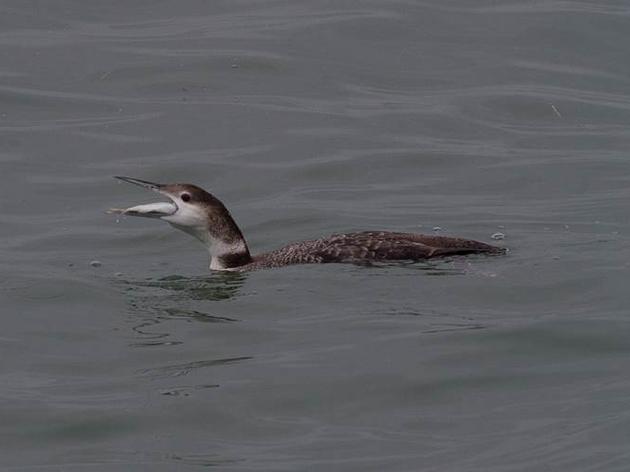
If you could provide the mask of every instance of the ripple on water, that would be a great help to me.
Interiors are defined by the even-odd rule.
[[[200,369],[211,367],[221,366],[238,363],[254,359],[250,356],[241,356],[239,357],[214,359],[188,362],[180,364],[171,365],[144,369],[138,372],[140,375],[152,378],[175,377],[185,376]]]

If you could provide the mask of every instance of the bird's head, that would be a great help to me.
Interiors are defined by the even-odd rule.
[[[205,190],[193,184],[160,184],[129,177],[115,176],[119,180],[146,188],[166,197],[168,201],[144,204],[122,209],[115,208],[108,211],[116,214],[160,219],[169,223],[176,228],[188,233],[205,243],[208,247],[214,263],[219,264],[214,259],[228,253],[246,253],[248,258],[249,254],[243,235],[226,208],[220,200]]]

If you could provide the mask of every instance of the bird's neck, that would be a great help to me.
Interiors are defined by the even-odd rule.
[[[207,231],[207,245],[210,255],[210,269],[215,270],[233,270],[253,261],[249,251],[246,241],[240,229],[232,217],[228,210],[224,208],[219,217],[214,218],[208,222]]]
[[[208,249],[210,256],[210,270],[233,270],[253,261],[243,234],[229,212],[220,201],[215,199],[211,211],[207,211],[204,218],[198,218],[198,225],[183,225],[173,222],[169,222],[175,227],[199,239]]]
[[[253,261],[244,238],[241,235],[240,240],[225,240],[212,238],[207,242],[207,246],[210,256],[210,269],[215,270],[232,270],[249,263]]]
[[[229,221],[224,220],[221,225],[212,224],[192,227],[188,226],[182,226],[172,223],[173,226],[191,235],[202,242],[206,247],[210,256],[210,270],[233,270],[241,266],[249,263],[253,260],[250,254],[246,241],[237,225],[230,217]]]

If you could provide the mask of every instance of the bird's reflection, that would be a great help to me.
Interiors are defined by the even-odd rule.
[[[168,322],[192,322],[226,324],[238,322],[236,318],[215,313],[217,307],[213,304],[209,311],[207,302],[218,302],[232,300],[237,298],[248,275],[237,273],[221,273],[203,277],[186,277],[173,275],[157,279],[134,280],[130,279],[116,279],[122,286],[129,304],[128,314],[132,325],[131,329],[133,338],[132,347],[147,347],[176,345],[182,343],[172,337],[173,329],[169,329]]]
[[[136,288],[145,288],[149,289],[153,288],[170,291],[173,294],[178,294],[184,298],[196,300],[218,301],[231,299],[237,296],[247,277],[245,273],[222,272],[208,276],[187,277],[176,275],[167,276],[157,279],[148,279],[140,281],[133,281],[129,280],[125,281],[131,289]]]

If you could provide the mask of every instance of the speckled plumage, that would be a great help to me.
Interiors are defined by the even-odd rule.
[[[470,254],[475,253],[498,254],[504,253],[505,249],[472,240],[456,238],[397,232],[357,232],[359,233],[338,234],[323,238],[294,243],[273,251],[253,257],[252,262],[240,266],[236,270],[245,271],[279,267],[293,264],[326,263],[359,263],[369,261],[422,260],[441,256]]]

